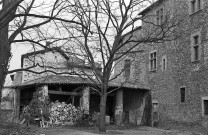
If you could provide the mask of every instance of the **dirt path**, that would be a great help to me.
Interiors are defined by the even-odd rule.
[[[173,131],[160,129],[148,127],[140,127],[136,129],[114,130],[108,130],[106,134],[105,132],[105,135],[138,135],[199,135],[201,134],[196,134],[189,132],[185,131],[187,132]],[[41,129],[37,135],[101,135],[98,132],[89,130],[90,131],[84,130],[86,131],[83,131],[76,129],[57,128],[56,128],[52,128],[48,129]]]

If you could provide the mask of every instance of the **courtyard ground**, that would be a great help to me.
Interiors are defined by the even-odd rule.
[[[130,125],[126,126],[123,126],[119,127],[111,125],[112,126],[107,126],[107,132],[103,134],[106,135],[208,135],[208,130],[202,126],[190,124],[186,125],[182,123],[176,123],[170,122],[172,123],[163,123],[161,124],[157,127],[135,126]],[[98,127],[82,127],[66,126],[62,126],[46,128],[40,128],[36,126],[30,126],[28,127],[24,125],[12,124],[4,124],[0,123],[0,135],[51,135],[98,135],[102,134],[98,132]]]
[[[176,130],[180,132],[187,131],[185,132],[190,132],[194,135],[208,135],[208,128],[205,127],[199,124],[195,123],[184,123],[170,120],[166,120],[166,122],[161,122],[158,126],[158,128],[168,130]]]
[[[113,129],[109,128],[106,133],[104,133],[102,134],[109,135],[146,135],[208,135],[206,134],[202,134],[198,132],[189,131],[175,130],[170,129],[168,130],[157,128],[141,126],[141,127],[124,128],[124,129],[119,128],[115,128]],[[96,129],[94,128],[76,128],[58,127],[53,127],[55,128],[44,129],[40,129],[37,133],[36,135],[99,135],[103,133],[99,133],[97,127]]]

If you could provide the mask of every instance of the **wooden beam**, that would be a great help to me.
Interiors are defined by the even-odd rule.
[[[79,96],[83,95],[82,94],[77,92],[72,92],[58,91],[48,90],[48,93],[51,94],[65,95]]]

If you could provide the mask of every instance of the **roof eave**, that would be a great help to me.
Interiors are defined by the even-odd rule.
[[[152,4],[140,12],[138,15],[143,15],[150,11],[150,10],[156,6],[157,6],[165,0],[158,0]]]

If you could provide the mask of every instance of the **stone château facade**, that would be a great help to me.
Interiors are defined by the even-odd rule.
[[[168,41],[161,43],[144,45],[143,50],[145,51],[134,54],[135,58],[131,63],[130,68],[130,78],[131,82],[137,83],[150,90],[151,90],[153,107],[154,111],[159,113],[159,117],[160,121],[170,119],[175,121],[199,123],[205,125],[208,117],[208,30],[208,0],[158,0],[140,13],[140,15],[145,19],[143,20],[140,33],[150,25],[146,22],[147,20],[157,25],[161,25],[166,16],[174,17],[175,15],[184,17],[176,28],[175,28],[180,35],[176,40]],[[123,69],[125,66],[125,61],[133,59],[127,56],[116,68],[115,74],[119,73],[118,68]],[[125,75],[120,75],[119,80],[125,79]]]

